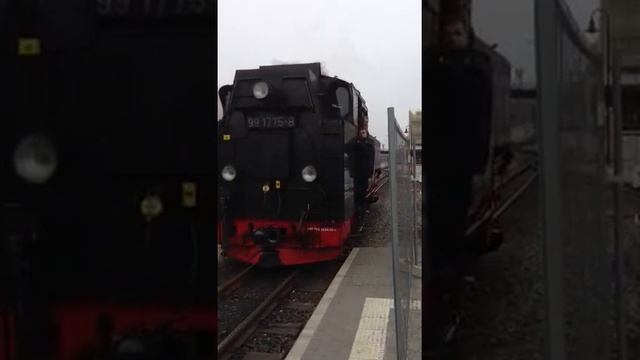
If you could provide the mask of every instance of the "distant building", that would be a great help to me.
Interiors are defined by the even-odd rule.
[[[640,10],[640,1],[618,0],[603,0],[602,3],[604,9],[608,12],[610,17],[613,21],[611,23],[611,28],[613,48],[621,57],[621,65],[629,70],[633,70],[640,73],[640,35],[640,22],[637,21]],[[600,22],[600,19],[596,19],[599,30],[607,31],[600,25],[606,22]]]
[[[602,5],[609,15],[611,22],[612,50],[619,60],[623,72],[621,81],[622,85],[623,147],[623,170],[625,182],[631,183],[633,187],[640,187],[640,47],[640,23],[637,16],[640,12],[640,1],[634,0],[603,0]],[[603,39],[602,35],[606,35],[606,27],[601,26],[607,24],[596,17],[596,24],[601,32],[598,39]],[[603,41],[599,41],[601,46]]]
[[[535,144],[535,126],[537,119],[537,89],[514,89],[510,91],[509,108],[509,142],[513,144],[525,145],[526,144]]]
[[[414,111],[416,112],[409,111],[409,121],[410,133],[412,136],[411,142],[415,144],[421,146],[422,144],[422,111]]]
[[[603,0],[603,6],[613,20],[611,23],[612,49],[614,53],[619,56],[620,62],[623,72],[621,81],[622,85],[623,120],[624,130],[640,130],[640,85],[640,35],[640,24],[637,20],[637,17],[640,12],[640,1],[616,0]],[[599,22],[600,19],[597,19],[598,30],[607,31],[602,26],[605,22]],[[598,37],[602,40],[602,35]]]
[[[422,111],[414,111],[416,112],[409,111],[409,133],[411,136],[410,141],[415,144],[416,152],[415,150],[416,156],[415,161],[412,163],[415,165],[414,169],[414,173],[419,181],[421,181],[422,167]]]

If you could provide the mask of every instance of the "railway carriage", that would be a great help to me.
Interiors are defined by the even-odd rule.
[[[258,69],[237,71],[233,84],[222,87],[219,92],[224,108],[224,118],[218,123],[219,217],[218,240],[226,257],[244,262],[270,266],[302,264],[331,260],[340,256],[346,241],[354,226],[354,191],[345,144],[357,135],[357,130],[367,127],[367,106],[358,90],[349,82],[322,74],[320,63],[262,66]]]
[[[71,0],[63,2],[7,1],[0,8],[0,65],[2,96],[0,108],[1,168],[2,236],[0,240],[0,359],[200,359],[214,356],[216,317],[214,284],[216,270],[213,213],[215,209],[215,127],[213,101],[215,95],[212,40],[213,1],[128,2]]]

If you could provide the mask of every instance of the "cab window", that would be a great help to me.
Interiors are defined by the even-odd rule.
[[[336,106],[338,109],[341,119],[345,118],[349,113],[349,93],[347,89],[343,87],[338,87],[336,90],[336,98],[337,102]]]

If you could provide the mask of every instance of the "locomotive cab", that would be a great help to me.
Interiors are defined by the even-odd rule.
[[[345,153],[345,144],[356,135],[356,130],[364,125],[362,114],[366,109],[358,91],[349,83],[338,78],[322,75],[320,63],[306,64],[265,66],[252,70],[237,70],[233,85],[221,88],[219,92],[225,115],[218,125],[218,155],[220,219],[218,229],[218,240],[227,256],[240,261],[268,266],[301,264],[334,259],[340,255],[351,228],[354,210],[353,199],[353,182],[349,170],[349,161]]]

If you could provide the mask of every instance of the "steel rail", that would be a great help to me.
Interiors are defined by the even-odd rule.
[[[287,294],[293,285],[294,280],[298,274],[297,270],[288,275],[269,296],[250,314],[226,337],[217,345],[217,359],[227,359],[236,347],[241,345],[253,332],[257,327],[260,320],[266,316],[279,304],[279,300]]]

